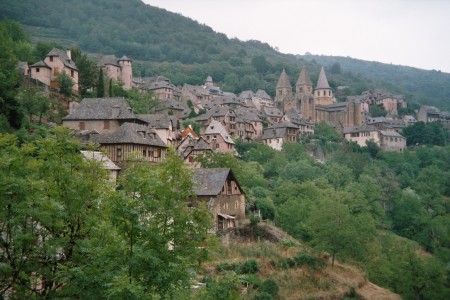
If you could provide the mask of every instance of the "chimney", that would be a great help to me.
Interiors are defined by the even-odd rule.
[[[74,113],[79,106],[79,103],[74,101],[71,101],[69,104],[69,114],[70,114]]]
[[[70,61],[71,59],[71,50],[69,49],[65,51],[67,52],[66,53]]]
[[[119,116],[120,112],[120,107],[119,105],[116,105],[112,106],[112,118],[117,118]]]

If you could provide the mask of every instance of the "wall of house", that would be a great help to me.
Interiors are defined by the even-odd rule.
[[[333,94],[331,90],[332,89],[319,89],[314,92],[314,99],[315,105],[319,105],[324,106],[329,105],[334,103],[333,100]]]
[[[222,136],[223,135],[217,134],[207,134],[209,135],[205,135],[206,141],[210,143],[211,147],[215,153],[216,152],[233,153],[234,153],[234,144],[230,144],[226,142]]]
[[[91,131],[94,130],[100,133],[111,133],[120,127],[120,122],[117,120],[63,120],[63,125],[70,128],[74,130],[87,130]]]
[[[196,202],[206,202],[211,213],[212,220],[214,225],[214,229],[217,230],[218,220],[218,213],[225,214],[235,217],[237,227],[245,218],[245,195],[241,194],[237,194],[235,195],[219,195],[215,197],[209,196],[198,196]]]
[[[68,68],[66,68],[62,60],[57,56],[47,56],[44,60],[45,63],[51,68],[50,77],[50,84],[54,81],[56,80],[57,76],[63,72],[67,74],[70,78],[71,77],[74,83],[73,88],[72,88],[75,93],[78,93],[78,71]]]
[[[383,136],[382,134],[380,142],[380,146],[383,151],[393,151],[400,152],[406,149],[406,139],[402,137]]]
[[[118,66],[110,65],[106,65],[103,69],[104,74],[104,78],[111,79],[118,81],[119,79],[120,73],[120,69]]]
[[[134,160],[143,159],[148,162],[160,162],[165,156],[166,150],[158,147],[154,147],[146,145],[126,144],[103,144],[100,148],[105,152],[110,160],[117,164],[121,164],[125,162]]]
[[[282,150],[283,138],[273,138],[271,139],[267,139],[263,140],[263,143],[267,145],[275,150],[281,151]]]
[[[351,141],[356,142],[359,146],[364,147],[366,146],[366,141],[370,140],[374,141],[377,145],[380,145],[380,135],[378,131],[372,131],[368,132],[364,132],[348,133],[344,134],[344,138],[347,140]]]
[[[43,67],[39,67],[39,68],[34,67],[32,68],[31,69],[31,78],[35,79],[47,85],[48,86],[50,86],[51,70],[51,69]],[[39,69],[39,73],[38,71]]]

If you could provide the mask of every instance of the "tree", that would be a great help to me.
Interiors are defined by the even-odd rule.
[[[64,72],[62,72],[57,76],[56,80],[59,86],[59,92],[64,95],[67,96],[72,96],[73,94],[73,90],[74,82],[72,78]]]
[[[310,217],[307,222],[311,231],[312,239],[312,244],[318,248],[330,252],[333,266],[337,253],[345,257],[361,257],[365,251],[366,246],[369,241],[375,237],[375,228],[373,220],[368,214],[352,215],[346,205],[340,203],[333,199],[324,199],[314,206],[311,212]]]
[[[53,131],[51,136],[19,145],[17,138],[11,135],[0,136],[0,154],[5,159],[1,165],[0,180],[0,263],[2,267],[2,279],[0,283],[0,294],[9,293],[11,298],[30,298],[34,297],[53,298],[70,282],[70,268],[81,265],[84,261],[82,243],[92,237],[92,228],[102,219],[101,198],[109,192],[105,171],[94,161],[87,162],[79,152],[79,144],[69,138],[67,129],[58,128]]]
[[[96,93],[98,98],[103,98],[105,95],[105,81],[103,73],[103,69],[101,68],[100,68],[98,76],[97,88],[97,92]]]
[[[152,112],[161,102],[160,100],[156,99],[151,91],[140,91],[136,88],[132,88],[131,90],[125,92],[125,96],[134,113],[141,114],[148,114]]]
[[[21,106],[21,108],[26,115],[28,115],[29,121],[31,124],[33,115],[39,115],[39,124],[41,124],[42,118],[50,109],[50,100],[45,94],[38,90],[34,88],[25,88],[21,89],[17,96],[17,99]]]
[[[155,167],[149,168],[147,164],[138,162],[130,165],[122,176],[120,183],[120,189],[110,205],[111,220],[123,242],[119,244],[123,247],[124,259],[124,268],[116,275],[125,280],[113,285],[114,297],[123,298],[128,292],[136,289],[146,297],[156,293],[162,297],[168,296],[178,289],[189,288],[190,271],[198,266],[198,260],[202,255],[202,251],[199,246],[204,245],[210,225],[209,212],[203,207],[189,208],[186,201],[192,194],[192,187],[191,174],[184,164],[182,159],[176,155],[175,149],[169,149],[169,153],[165,160]]]
[[[98,77],[99,70],[95,63],[88,58],[86,54],[82,52],[79,48],[72,48],[71,51],[73,61],[76,63],[79,73],[79,83],[78,81],[79,87],[80,95],[85,96],[88,90],[92,90],[96,84],[96,80]]]
[[[370,105],[369,110],[370,115],[373,117],[385,117],[387,113],[385,110],[377,105]]]

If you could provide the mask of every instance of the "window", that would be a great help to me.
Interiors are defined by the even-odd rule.
[[[79,122],[79,130],[85,130],[85,122]]]
[[[232,193],[232,183],[231,179],[227,179],[227,191],[230,196]]]
[[[117,157],[121,157],[122,155],[122,149],[121,148],[117,148]]]
[[[72,69],[70,72],[71,75],[69,76],[74,77],[74,71]]]
[[[36,73],[39,73],[40,72],[40,68],[36,68]]]
[[[55,76],[59,74],[59,69],[60,68],[56,67],[54,69],[54,74]]]
[[[147,155],[147,151],[145,150],[143,150],[143,157],[146,157]]]
[[[194,156],[189,156],[188,160],[191,164],[194,160]]]
[[[216,145],[216,149],[219,148],[219,144],[217,142]]]
[[[50,56],[49,58],[50,62],[53,62],[53,56]]]
[[[238,209],[238,201],[235,201],[235,209]]]
[[[104,130],[105,129],[110,129],[110,121],[109,120],[105,120],[103,123]]]

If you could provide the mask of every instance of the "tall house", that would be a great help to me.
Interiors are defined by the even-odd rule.
[[[120,74],[119,79],[124,85],[124,89],[128,90],[131,89],[132,85],[132,63],[131,59],[130,59],[124,55],[118,61],[121,70]]]
[[[304,117],[308,118],[309,120],[314,121],[315,113],[315,106],[313,94],[313,89],[312,84],[308,70],[305,65],[303,66],[299,75],[299,77],[296,83],[296,97],[298,105],[297,109],[298,108]]]
[[[276,106],[281,110],[285,109],[284,108],[284,102],[288,101],[292,99],[292,87],[289,81],[288,77],[284,68],[283,69],[276,87],[276,93],[275,100]]]
[[[322,67],[319,75],[316,88],[314,92],[314,99],[315,105],[325,106],[328,105],[332,104],[335,102],[334,97],[332,91],[325,74],[324,68]]]

